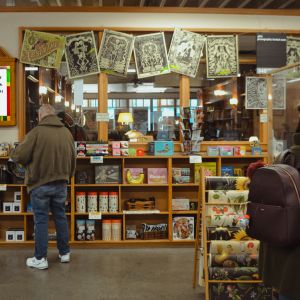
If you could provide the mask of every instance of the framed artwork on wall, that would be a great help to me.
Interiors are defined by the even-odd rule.
[[[0,55],[0,126],[16,126],[16,77],[15,73],[16,69],[16,63],[14,58],[2,57]]]

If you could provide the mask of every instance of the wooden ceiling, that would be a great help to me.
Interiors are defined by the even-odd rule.
[[[78,7],[84,11],[88,11],[94,9],[97,11],[107,11],[109,7],[112,12],[115,8],[120,12],[120,8],[130,11],[130,10],[150,8],[173,9],[178,9],[178,12],[184,12],[184,9],[194,9],[196,13],[200,9],[209,9],[224,10],[225,12],[230,9],[230,10],[265,11],[277,10],[284,11],[295,11],[300,10],[300,0],[0,0],[0,9],[3,11],[21,11],[23,9],[28,11],[30,10],[34,11],[51,10],[51,8],[61,8],[78,11]]]

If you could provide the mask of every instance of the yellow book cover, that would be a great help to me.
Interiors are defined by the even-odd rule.
[[[195,183],[199,183],[200,179],[200,175],[199,170],[200,172],[200,167],[204,167],[204,172],[205,176],[216,176],[217,170],[216,162],[204,162],[202,163],[198,163],[194,165],[194,173]]]

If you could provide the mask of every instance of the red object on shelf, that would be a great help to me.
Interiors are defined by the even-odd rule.
[[[144,154],[145,154],[143,149],[139,148],[136,150],[136,155],[139,156],[144,156]]]

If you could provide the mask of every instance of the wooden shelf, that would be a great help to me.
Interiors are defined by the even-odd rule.
[[[29,216],[33,216],[33,212],[26,212],[21,214],[24,214],[22,215]],[[67,216],[71,216],[71,214],[72,213],[68,212],[64,214]],[[49,216],[53,215],[51,214],[53,213],[49,212]]]
[[[168,211],[164,211],[156,212],[144,210],[137,210],[137,212],[128,210],[125,213],[123,210],[123,214],[127,216],[128,215],[132,216],[135,215],[169,215],[169,212]]]
[[[26,185],[24,184],[0,184],[1,185],[6,185],[7,188],[12,187],[26,187]]]
[[[101,215],[104,216],[111,216],[118,215],[116,216],[121,216],[124,214],[121,212],[114,212],[116,213],[108,212],[101,212]],[[74,215],[77,216],[88,216],[89,214],[88,212],[84,213],[79,212],[75,212]]]
[[[22,216],[26,215],[26,213],[18,212],[10,213],[6,213],[2,212],[1,211],[0,216]]]
[[[188,186],[189,187],[199,187],[199,184],[197,183],[185,183],[179,184],[173,183],[172,186],[174,186],[179,187],[177,186],[182,187],[180,186],[184,187]]]
[[[208,280],[208,283],[262,283],[262,280]]]
[[[145,184],[123,184],[120,186],[125,187],[134,187],[138,186],[147,187],[166,187],[170,186],[167,184],[149,184],[143,183]]]
[[[117,187],[121,185],[120,183],[108,183],[106,184],[74,184],[75,187],[107,187],[105,186],[113,187]]]
[[[197,214],[197,211],[196,210],[190,211],[192,210],[185,210],[181,211],[172,211],[172,214],[176,215],[179,214]]]

